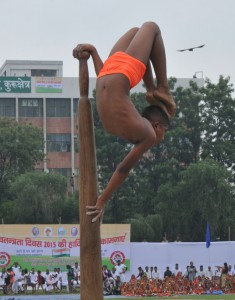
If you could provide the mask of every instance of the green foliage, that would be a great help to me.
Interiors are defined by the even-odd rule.
[[[15,198],[14,203],[14,212],[13,212],[15,223],[57,223],[62,214],[64,200],[65,200],[66,189],[67,185],[66,178],[60,174],[56,174],[31,172],[32,173],[26,173],[17,177],[16,181],[12,184],[11,189],[12,194]],[[19,212],[19,208],[21,208],[20,214]]]
[[[125,223],[130,223],[131,225],[131,241],[138,242],[155,242],[161,240],[162,234],[162,221],[161,216],[157,214],[155,215],[149,215],[145,218],[139,214],[135,214],[133,218],[125,220]]]
[[[13,120],[9,118],[0,118],[0,200],[8,197],[8,191],[10,184],[14,181],[17,176],[26,172],[34,169],[36,163],[42,160],[44,156],[43,151],[43,135],[41,130],[33,126],[29,125],[25,125],[19,124]]]
[[[75,194],[70,194],[66,199],[63,204],[63,208],[61,214],[61,219],[62,223],[67,224],[75,224],[79,223],[79,207],[78,192],[73,193]]]
[[[213,84],[208,79],[206,82],[206,86],[202,90],[204,100],[201,105],[202,117],[204,136],[202,146],[202,158],[210,157],[229,168],[235,169],[235,130],[235,99],[232,98],[231,94],[234,90],[232,86],[229,82],[230,78],[225,78],[221,76],[217,85]]]
[[[7,224],[12,223],[14,207],[14,201],[10,200],[2,200],[4,201],[0,202],[0,222],[5,223]]]
[[[205,234],[206,222],[209,221],[212,229],[212,239],[219,236],[223,240],[227,238],[227,229],[232,221],[232,213],[234,210],[234,202],[233,189],[229,183],[231,180],[231,174],[226,168],[211,160],[192,163],[186,170],[181,172],[180,179],[175,186],[170,183],[163,185],[159,188],[156,204],[156,211],[159,211],[163,218],[164,228],[169,234],[172,239],[180,232],[186,241],[199,241],[204,240]]]

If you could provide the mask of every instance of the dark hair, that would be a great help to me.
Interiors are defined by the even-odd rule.
[[[160,107],[158,106],[152,105],[145,108],[142,113],[142,117],[143,117],[149,120],[150,121],[159,121],[162,125],[169,126],[170,123],[169,118],[165,111]]]

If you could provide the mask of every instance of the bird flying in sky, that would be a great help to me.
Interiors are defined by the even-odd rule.
[[[192,51],[197,48],[201,48],[205,46],[205,44],[195,47],[184,49],[178,50],[176,50],[180,52],[187,51]]]

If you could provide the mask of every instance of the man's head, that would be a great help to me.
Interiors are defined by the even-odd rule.
[[[147,119],[151,122],[155,122],[157,121],[162,125],[168,127],[170,123],[168,115],[165,112],[161,107],[153,105],[149,106],[148,106],[143,110],[142,115],[143,117]]]
[[[146,118],[151,123],[156,134],[157,140],[157,144],[161,142],[163,140],[165,132],[168,128],[170,123],[168,115],[165,113],[163,109],[157,106],[153,105],[152,105],[145,108],[142,114],[142,117]]]

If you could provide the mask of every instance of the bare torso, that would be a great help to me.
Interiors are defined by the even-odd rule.
[[[150,123],[139,114],[132,102],[129,96],[129,92],[130,88],[128,79],[124,75],[120,74],[114,74],[107,76],[101,77],[97,80],[96,89],[96,93],[97,109],[104,128],[108,132],[112,134],[120,137],[125,140],[135,144],[144,140],[146,136],[146,132],[152,129]]]

